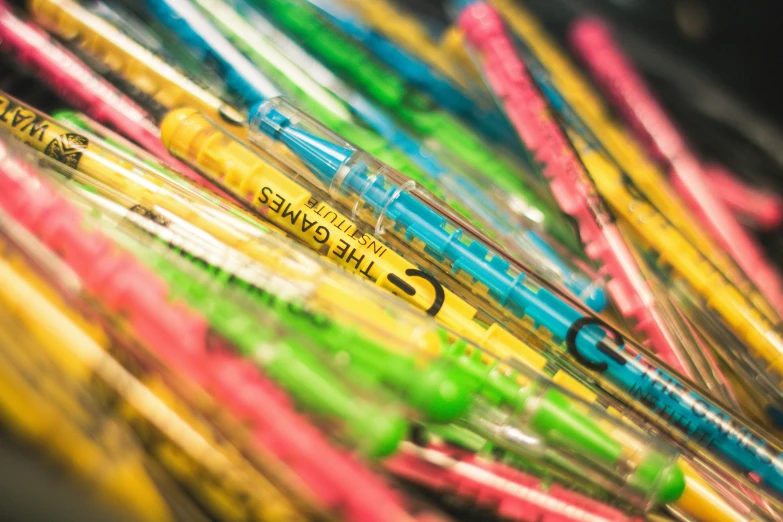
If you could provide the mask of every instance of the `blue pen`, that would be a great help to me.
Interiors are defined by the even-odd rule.
[[[307,0],[313,5],[318,8],[325,17],[345,33],[360,42],[380,60],[395,70],[409,83],[426,92],[442,106],[472,123],[491,140],[504,143],[512,150],[518,151],[523,154],[519,140],[504,115],[499,112],[490,99],[484,108],[460,88],[447,79],[428,64],[377,32],[347,11],[329,0]]]
[[[277,99],[259,105],[251,111],[251,139],[268,150],[276,142],[285,144],[310,170],[329,193],[353,207],[354,218],[376,221],[376,233],[392,230],[407,242],[417,245],[432,259],[442,263],[468,283],[471,289],[489,297],[512,314],[529,319],[552,334],[556,342],[563,343],[573,362],[590,371],[596,380],[605,378],[686,434],[691,442],[716,453],[732,464],[759,477],[766,484],[783,494],[783,454],[763,433],[742,423],[711,400],[682,381],[664,366],[642,355],[644,351],[599,319],[583,311],[566,297],[557,295],[536,280],[535,276],[521,271],[513,260],[467,233],[451,218],[423,195],[414,184],[401,178],[397,173],[371,156],[350,146],[283,100]]]
[[[481,197],[485,190],[466,177],[455,175],[454,171],[445,167],[436,157],[405,132],[382,111],[361,95],[335,83],[336,79],[330,79],[332,90],[343,95],[353,112],[407,156],[423,171],[430,176],[458,201],[505,238],[538,272],[554,281],[558,281],[595,311],[602,311],[608,303],[602,280],[592,280],[568,265],[546,242],[543,238],[531,230],[509,222],[507,217],[493,207],[493,203]],[[176,33],[198,55],[213,61],[224,74],[226,83],[249,105],[277,96],[280,92],[258,69],[254,63],[234,47],[196,6],[188,0],[148,0],[147,4],[158,19]],[[234,3],[242,7],[241,12],[254,26],[263,25],[257,12],[239,2]]]

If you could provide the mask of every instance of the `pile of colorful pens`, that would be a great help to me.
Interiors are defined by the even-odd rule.
[[[436,27],[389,0],[0,0],[0,520],[256,521],[329,520],[401,522],[405,520],[622,521],[782,521],[783,509],[783,279],[748,227],[776,228],[783,222],[783,201],[699,157],[617,42],[608,23],[594,17],[573,20],[569,50],[558,45],[520,0],[451,0],[451,24]]]

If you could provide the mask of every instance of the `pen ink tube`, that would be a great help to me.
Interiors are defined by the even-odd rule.
[[[568,304],[568,298],[559,297],[543,287],[532,291],[533,276],[525,275],[525,287],[517,286],[522,295],[528,295],[533,298],[526,307],[512,311],[523,316],[528,316],[552,333],[558,343],[564,343],[572,361],[583,369],[601,374],[634,398],[640,399],[657,411],[668,411],[667,416],[690,437],[745,471],[763,475],[763,480],[775,490],[783,487],[780,451],[768,450],[764,436],[755,435],[755,430],[736,420],[721,408],[710,403],[701,393],[689,388],[666,369],[642,356],[643,351],[598,319],[579,311],[578,307]],[[375,191],[393,176],[387,168],[371,179],[366,176],[362,182],[362,170],[353,170],[351,166],[361,166],[366,158],[359,155],[357,163],[342,164],[352,151],[348,148],[331,148],[328,133],[323,132],[314,136],[302,130],[308,138],[298,143],[308,155],[303,154],[322,176],[321,183],[334,191],[352,181],[362,183],[365,193],[385,198],[380,206],[386,214],[395,201],[406,196],[405,190]],[[436,257],[455,249],[469,249],[460,239],[440,235],[442,219],[433,217],[427,224],[417,225],[416,234],[437,234],[445,240],[436,248],[428,247]],[[291,121],[284,115],[281,121],[289,121],[283,127],[272,120],[268,129],[274,137],[279,129],[281,138],[288,132],[300,132],[297,127],[302,120],[306,126],[313,124],[294,111]],[[486,260],[475,269],[500,274],[510,266],[497,260],[494,265]],[[487,285],[489,292],[498,292],[496,300],[511,304],[514,288],[503,291]],[[424,209],[424,215],[432,215],[422,201],[408,196],[412,206]],[[483,249],[467,255],[466,260],[477,255],[482,257],[488,253]],[[363,210],[362,200],[357,198],[356,210]],[[378,224],[391,228],[395,225],[376,220]],[[406,219],[416,215],[404,212],[399,215]],[[323,154],[323,150],[340,151],[332,155]],[[456,266],[462,271],[468,265],[463,263]],[[369,210],[376,213],[376,200]],[[258,121],[264,122],[263,113]]]
[[[322,189],[328,188],[331,195],[353,210],[353,218],[363,223],[373,223],[376,233],[380,235],[387,227],[407,242],[420,242],[425,254],[429,254],[457,274],[461,272],[482,284],[488,290],[489,296],[499,301],[513,313],[522,315],[513,308],[522,304],[512,287],[520,282],[530,270],[526,268],[517,276],[516,269],[510,267],[509,257],[496,247],[486,247],[493,242],[479,238],[480,234],[457,216],[434,201],[426,192],[373,158],[354,148],[286,103],[275,99],[260,107],[253,113],[250,134],[252,139],[262,147],[269,149],[276,142],[284,143],[320,177],[319,181]],[[311,140],[326,140],[318,144],[300,146]],[[640,309],[640,302],[634,302],[635,309]],[[645,331],[659,332],[654,327]]]
[[[122,313],[142,341],[156,347],[161,356],[203,386],[245,423],[253,435],[284,460],[311,489],[327,510],[338,511],[355,520],[408,519],[399,499],[357,461],[327,444],[321,435],[292,410],[287,398],[260,375],[257,369],[224,350],[207,348],[207,327],[202,318],[183,306],[169,304],[164,283],[126,254],[118,252],[113,243],[99,233],[81,228],[81,216],[77,209],[62,199],[46,184],[26,172],[26,176],[8,179],[2,205],[47,244],[83,278],[88,293],[97,297],[111,310]]]

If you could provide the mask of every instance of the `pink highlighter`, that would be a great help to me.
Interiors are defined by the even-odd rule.
[[[629,123],[639,139],[646,145],[649,154],[668,167],[674,186],[704,226],[735,259],[738,264],[778,312],[783,312],[783,280],[778,272],[765,257],[762,248],[740,224],[716,195],[705,170],[682,134],[646,86],[642,78],[614,41],[609,28],[593,16],[576,21],[570,32],[572,47],[584,62],[595,80]]]
[[[209,182],[171,155],[162,143],[159,130],[153,118],[142,108],[36,26],[17,18],[4,1],[0,0],[0,50],[9,53],[30,68],[62,98],[97,121],[111,127],[123,135],[139,144],[175,171],[223,196],[228,197],[225,192]]]
[[[136,258],[118,247],[111,239],[98,231],[84,228],[82,212],[62,196],[28,164],[8,154],[8,145],[0,141],[0,208],[56,253],[82,279],[85,293],[113,313],[125,318],[138,339],[175,370],[201,386],[250,431],[251,444],[279,457],[313,494],[321,509],[353,521],[412,521],[398,496],[378,477],[352,456],[332,446],[316,428],[295,411],[286,394],[263,375],[252,361],[244,360],[211,338],[210,327],[205,318],[182,303],[170,301],[168,286]]]
[[[555,122],[547,104],[517,53],[499,14],[487,2],[471,2],[463,8],[457,21],[465,36],[465,41],[471,48],[488,85],[499,101],[523,142],[539,164],[554,196],[562,210],[576,220],[581,238],[588,256],[603,263],[599,274],[611,276],[607,287],[623,316],[634,318],[637,327],[648,339],[652,349],[666,362],[686,376],[691,376],[676,337],[655,305],[655,297],[611,215],[559,125]]]

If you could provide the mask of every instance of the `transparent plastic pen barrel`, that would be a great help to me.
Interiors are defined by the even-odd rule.
[[[406,442],[399,453],[385,462],[385,468],[399,478],[434,490],[446,495],[458,492],[458,502],[481,509],[488,509],[505,519],[523,522],[550,517],[571,521],[618,522],[630,521],[632,517],[621,510],[556,485],[547,484],[546,475],[522,472],[489,458],[440,442],[418,443]]]
[[[312,490],[325,509],[341,513],[353,520],[409,520],[399,499],[375,476],[353,458],[329,445],[321,434],[294,411],[288,397],[262,376],[252,364],[238,359],[235,355],[208,342],[208,326],[203,317],[181,304],[169,302],[169,291],[165,283],[100,232],[83,228],[81,212],[62,198],[46,183],[24,169],[16,169],[12,177],[6,177],[2,203],[24,226],[47,244],[84,279],[87,292],[112,310],[120,313],[135,328],[140,339],[156,347],[161,356],[184,371],[222,402],[227,409],[238,415],[252,432],[252,440],[258,440],[283,459]]]
[[[436,106],[429,97],[407,85],[403,79],[377,61],[358,44],[342,34],[318,14],[316,9],[302,1],[253,0],[253,4],[338,74],[347,79],[375,101],[389,110],[403,123],[414,130],[434,146],[442,148],[483,173],[527,205],[537,210],[543,219],[548,232],[566,244],[575,245],[573,230],[554,207],[550,196],[528,172],[521,168],[522,162],[511,160],[494,150],[464,125]],[[385,78],[379,83],[376,78]]]
[[[635,397],[643,397],[658,408],[675,409],[684,416],[677,418],[679,426],[696,439],[707,440],[713,450],[717,447],[721,455],[748,470],[764,471],[771,487],[783,486],[780,482],[779,458],[761,463],[756,458],[756,451],[768,452],[762,444],[749,451],[745,445],[739,445],[726,433],[719,420],[726,413],[719,407],[710,405],[705,411],[692,412],[691,406],[696,400],[698,404],[709,404],[700,394],[685,387],[675,376],[638,354],[637,350],[610,329],[603,328],[600,320],[585,316],[544,288],[532,292],[527,288],[516,287],[531,299],[516,309],[516,313],[533,318],[564,343],[568,352],[581,367],[604,375]],[[351,150],[344,149],[338,153],[321,157],[314,154],[312,158],[328,160],[340,173],[343,187],[353,170],[339,168]],[[304,141],[320,154],[324,145],[330,143],[330,135],[322,133]],[[673,396],[659,387],[665,383],[676,383],[681,392]],[[282,133],[294,128],[303,120],[296,118],[290,126],[282,126]],[[400,198],[401,191],[393,190],[387,194],[399,196],[392,203]],[[462,248],[452,242],[446,248]],[[737,427],[743,431],[748,429],[738,422]],[[484,269],[491,270],[493,265],[481,265]],[[671,389],[672,384],[666,384],[663,389]],[[437,227],[425,230],[437,232]],[[553,307],[562,307],[557,313]],[[461,263],[460,270],[467,265]]]

